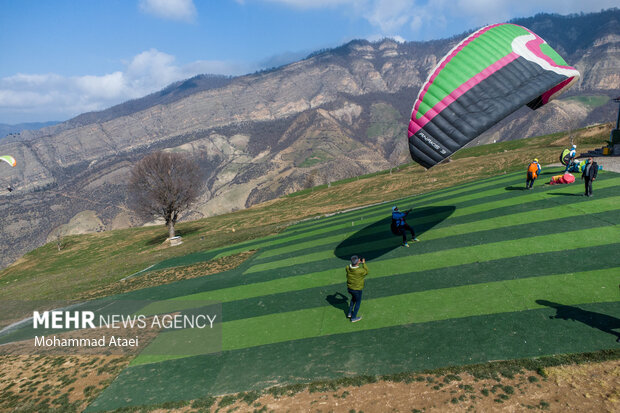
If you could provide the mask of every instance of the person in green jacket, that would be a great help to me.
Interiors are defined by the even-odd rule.
[[[351,322],[361,321],[362,317],[357,315],[359,310],[362,297],[362,292],[364,285],[365,278],[368,273],[368,269],[365,263],[365,258],[360,258],[355,255],[351,257],[351,264],[346,267],[347,283],[348,292],[351,294],[351,301],[347,317],[350,318]]]

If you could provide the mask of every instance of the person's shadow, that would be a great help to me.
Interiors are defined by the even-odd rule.
[[[620,319],[608,315],[580,309],[579,307],[565,305],[545,300],[536,300],[536,303],[556,309],[556,313],[554,316],[550,316],[550,319],[556,319],[577,321],[615,336],[617,342],[620,342],[620,333],[612,330],[620,329]]]
[[[349,305],[349,301],[347,297],[339,292],[326,296],[326,300],[329,304],[338,309],[342,310],[345,315],[348,314]]]
[[[363,228],[350,236],[343,241],[335,248],[334,253],[337,257],[348,261],[352,255],[356,255],[367,260],[371,260],[380,257],[388,252],[401,246],[401,235],[394,235],[391,231],[390,227],[391,223],[391,212],[388,212],[387,216]],[[432,206],[430,207],[416,208],[410,213],[406,219],[408,223],[414,230],[417,236],[419,236],[447,218],[455,211],[455,206]],[[406,236],[410,236],[409,230]]]

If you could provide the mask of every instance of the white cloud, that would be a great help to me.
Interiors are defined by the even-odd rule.
[[[488,24],[506,21],[518,17],[526,17],[542,12],[565,14],[583,12],[597,12],[603,9],[618,7],[618,0],[590,0],[586,2],[579,0],[431,0],[424,1],[412,0],[236,0],[241,3],[252,1],[258,1],[281,4],[288,7],[304,10],[326,8],[340,8],[343,13],[363,18],[380,30],[383,36],[394,36],[411,31],[419,38],[428,39],[440,37],[448,29],[455,33]]]
[[[189,22],[193,22],[197,15],[197,10],[192,0],[140,0],[139,3],[140,10],[148,14],[164,19]]]
[[[438,1],[430,1],[425,5],[413,8],[411,23],[411,28],[421,34],[426,30],[430,31],[431,37],[437,37],[437,27],[441,29],[448,28],[451,22],[458,22],[462,24],[460,31],[467,28],[472,29],[480,26],[507,21],[519,17],[528,17],[540,13],[556,13],[561,14],[597,12],[601,10],[617,6],[617,0],[592,0],[585,2],[578,0],[522,0],[517,2],[512,0],[458,0],[454,1],[440,0]],[[415,16],[418,12],[421,19],[415,20]]]
[[[363,13],[364,17],[374,26],[379,27],[383,32],[393,34],[404,26],[411,18],[411,12],[410,10],[412,5],[411,1],[403,0],[379,0],[370,2],[371,4],[367,7]]]
[[[90,76],[90,75],[74,78],[74,85],[71,85],[83,96],[90,96],[102,99],[113,99],[123,94],[126,87],[123,72],[114,72],[114,73],[101,76]]]
[[[518,1],[508,0],[435,0],[417,4],[411,3],[405,8],[400,0],[392,2],[380,0],[371,0],[373,6],[363,16],[375,26],[397,28],[405,19],[407,25],[415,32],[426,38],[435,38],[455,24],[460,25],[456,30],[472,29],[479,26],[506,21],[519,17],[528,17],[541,12],[563,14],[597,12],[601,10],[619,6],[616,0],[590,0],[586,2],[579,0],[522,0]],[[399,20],[394,20],[393,15],[400,13],[406,17]],[[425,31],[430,35],[424,36]],[[382,8],[377,8],[380,3]]]
[[[246,73],[256,70],[256,66],[232,62],[218,61],[198,61],[183,65],[176,64],[174,56],[159,51],[154,48],[137,55],[125,64],[124,70],[98,76],[91,75],[67,77],[54,74],[18,74],[0,79],[0,123],[17,123],[30,121],[65,120],[84,112],[100,110],[131,99],[139,98],[162,89],[172,83],[205,73],[235,75]]]

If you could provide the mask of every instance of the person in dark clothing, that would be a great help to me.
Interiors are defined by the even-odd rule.
[[[416,236],[414,230],[411,226],[407,224],[405,218],[411,210],[403,212],[399,211],[397,206],[392,207],[392,218],[395,223],[397,233],[402,235],[403,244],[402,245],[406,247],[410,247],[407,242],[406,231],[410,232],[412,236],[412,241],[419,241]]]
[[[585,181],[585,191],[584,196],[591,197],[592,195],[592,182],[596,179],[598,171],[598,163],[594,162],[592,157],[587,159],[587,163],[583,170],[581,178]]]
[[[365,258],[360,258],[355,255],[351,257],[351,264],[346,267],[347,285],[348,292],[351,296],[351,301],[347,316],[351,322],[361,321],[362,317],[357,315],[360,307],[362,296],[362,291],[364,287],[365,279],[368,273],[368,269],[365,263]]]

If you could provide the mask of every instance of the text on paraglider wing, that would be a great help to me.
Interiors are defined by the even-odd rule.
[[[446,151],[440,147],[440,145],[433,140],[427,136],[422,132],[418,132],[418,136],[419,136],[427,143],[436,150],[440,152],[442,154],[446,154]]]

